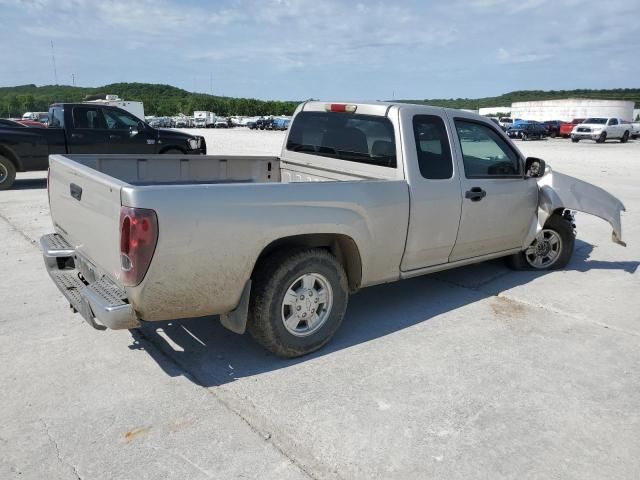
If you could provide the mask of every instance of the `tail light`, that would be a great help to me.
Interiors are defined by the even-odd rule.
[[[150,265],[158,239],[158,224],[156,214],[154,210],[122,206],[120,214],[120,259],[123,285],[134,286],[139,284],[143,279]]]

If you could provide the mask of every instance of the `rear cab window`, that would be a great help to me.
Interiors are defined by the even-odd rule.
[[[49,123],[49,127],[64,127],[64,112],[63,108],[59,107],[54,107],[51,111],[51,117]]]
[[[297,115],[292,123],[286,146],[287,150],[294,152],[339,159],[347,161],[390,168],[397,168],[396,149],[393,125],[388,118],[379,116],[333,112],[303,112]]]
[[[449,142],[445,126],[443,120],[439,116],[431,115],[416,115],[413,119],[413,125],[419,168],[422,176],[427,179],[439,180],[452,178],[453,173],[453,165]]]

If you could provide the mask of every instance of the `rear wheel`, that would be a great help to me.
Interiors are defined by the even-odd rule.
[[[571,137],[571,141],[574,143],[578,143],[579,142],[579,138],[573,137]]]
[[[604,143],[606,140],[607,136],[606,132],[602,132],[596,141],[596,143]]]
[[[516,270],[554,270],[564,268],[570,260],[574,250],[575,236],[572,223],[560,215],[554,214],[548,219],[543,228],[536,237],[529,247],[525,250],[508,258],[509,265]]]
[[[343,267],[333,255],[323,249],[298,249],[291,251],[282,251],[270,256],[258,265],[254,274],[247,327],[249,332],[257,342],[278,356],[291,358],[307,354],[324,346],[333,336],[341,324],[348,303],[348,282]]]
[[[528,139],[528,135],[525,133],[523,133],[521,139],[522,141],[526,141]]]
[[[8,190],[13,186],[15,179],[16,174],[16,170],[14,164],[7,158],[3,156],[0,156],[0,190]]]
[[[625,131],[625,132],[622,137],[620,141],[622,143],[626,143],[628,141],[629,137],[629,131]]]

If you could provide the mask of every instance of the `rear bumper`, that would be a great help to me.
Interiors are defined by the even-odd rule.
[[[90,282],[86,279],[95,276],[92,269],[90,276],[87,272],[88,263],[77,254],[72,246],[68,244],[64,238],[57,234],[48,234],[40,238],[40,243],[46,268],[51,278],[75,311],[79,312],[82,316],[92,327],[102,330],[106,328],[115,329],[127,329],[139,327],[140,323],[131,304],[129,304],[125,292],[116,284],[107,277],[103,276]]]

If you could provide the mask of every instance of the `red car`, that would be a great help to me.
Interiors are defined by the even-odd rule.
[[[39,127],[44,128],[45,126],[44,124],[38,121],[32,120],[27,120],[19,119],[21,120],[16,120],[16,122],[28,127]]]
[[[575,118],[570,122],[562,124],[559,131],[561,137],[565,138],[569,138],[574,127],[582,122],[586,119],[582,118]]]

